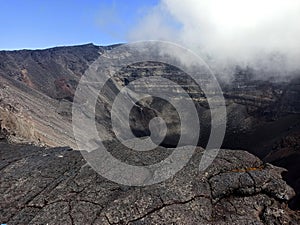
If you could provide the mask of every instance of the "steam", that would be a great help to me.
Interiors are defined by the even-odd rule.
[[[300,70],[300,0],[184,0],[162,0],[159,4],[150,10],[141,20],[139,24],[130,31],[128,39],[131,41],[155,39],[171,41],[176,42],[190,48],[204,57],[207,62],[216,70],[220,73],[229,72],[235,65],[239,65],[243,67],[249,66],[261,74],[269,76],[286,76]]]

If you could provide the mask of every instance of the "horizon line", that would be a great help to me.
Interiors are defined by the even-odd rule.
[[[14,51],[27,51],[44,50],[57,48],[70,47],[83,46],[87,45],[91,45],[99,47],[106,47],[118,45],[125,44],[125,42],[112,43],[106,44],[96,44],[92,42],[83,42],[85,43],[71,44],[53,45],[44,47],[32,48],[14,48],[0,49],[0,52],[7,51],[11,52]]]

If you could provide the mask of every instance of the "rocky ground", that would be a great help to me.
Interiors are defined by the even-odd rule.
[[[299,224],[297,213],[286,206],[299,210],[300,200],[299,170],[300,116],[300,82],[299,73],[279,82],[257,79],[260,75],[248,68],[237,68],[230,82],[220,82],[223,90],[227,109],[227,128],[223,148],[234,149],[245,149],[263,160],[288,169],[285,171],[263,163],[257,158],[244,151],[222,150],[214,164],[206,171],[200,174],[197,170],[197,158],[174,178],[158,185],[142,188],[120,186],[103,179],[87,166],[80,153],[66,148],[41,148],[30,145],[19,145],[0,142],[1,157],[0,185],[1,205],[0,222],[11,224],[80,224],[84,223],[105,224],[124,224],[128,223],[145,224],[153,223],[204,224]],[[0,51],[0,141],[5,139],[12,143],[30,143],[35,145],[52,147],[69,146],[76,148],[72,130],[72,102],[79,79],[95,59],[115,46],[102,47],[90,44],[81,46],[63,47],[33,51],[26,50],[16,51]],[[115,96],[120,88],[138,78],[154,75],[162,76],[179,84],[194,100],[201,122],[200,146],[205,146],[210,129],[210,111],[203,93],[188,76],[181,71],[171,66],[155,62],[144,62],[128,66],[115,75],[99,96],[95,117],[99,132],[110,141],[111,133],[106,133],[110,128],[110,109]],[[138,136],[149,136],[148,125],[150,120],[159,114],[166,120],[170,131],[162,146],[172,147],[178,138],[178,119],[167,105],[153,99],[139,102],[137,108],[132,111],[131,129]],[[115,155],[122,158],[123,146],[113,145],[111,149]],[[281,178],[281,173],[286,182],[294,188],[298,195],[292,198],[293,192]],[[160,147],[164,153],[157,156],[163,156],[170,150]],[[199,146],[198,158],[202,151]]]
[[[8,224],[216,224],[241,224],[300,224],[300,214],[288,208],[288,201],[293,197],[294,192],[281,178],[281,173],[285,170],[265,163],[256,157],[244,151],[221,150],[218,156],[213,163],[206,171],[198,172],[199,162],[203,149],[198,148],[194,156],[188,165],[171,179],[161,183],[145,187],[131,187],[119,185],[103,178],[91,169],[79,152],[66,148],[43,148],[26,145],[8,144],[1,141],[0,146],[1,155],[0,174],[0,222]],[[122,146],[114,145],[118,152],[122,152]],[[158,149],[163,152],[165,148]]]

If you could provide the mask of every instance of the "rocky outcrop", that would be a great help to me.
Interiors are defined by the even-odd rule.
[[[207,170],[198,172],[198,164],[204,149],[198,148],[194,156],[188,165],[171,179],[155,185],[144,187],[131,187],[119,185],[103,178],[91,169],[78,151],[74,151],[68,148],[60,148],[48,149],[25,145],[11,145],[1,142],[0,147],[1,153],[0,176],[0,194],[1,198],[0,222],[10,224],[216,224],[299,224],[300,218],[298,213],[290,210],[287,206],[288,201],[294,194],[293,190],[281,179],[281,174],[284,170],[262,162],[254,156],[244,151],[221,150],[214,162]],[[123,152],[122,145],[112,144],[116,154]],[[160,147],[158,152],[165,152],[164,148]]]
[[[300,131],[289,134],[285,137],[284,137],[273,146],[272,150],[263,160],[278,166],[286,168],[288,171],[283,174],[284,178],[291,187],[293,187],[297,194],[290,202],[290,207],[294,209],[300,209],[300,173],[299,175],[300,165],[299,163],[300,159]]]

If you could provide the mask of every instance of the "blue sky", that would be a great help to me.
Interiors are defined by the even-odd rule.
[[[0,0],[0,49],[34,49],[65,45],[73,45],[93,42],[98,45],[104,45],[123,42],[126,42],[126,34],[150,8],[158,4],[159,0],[99,0],[40,0]]]

